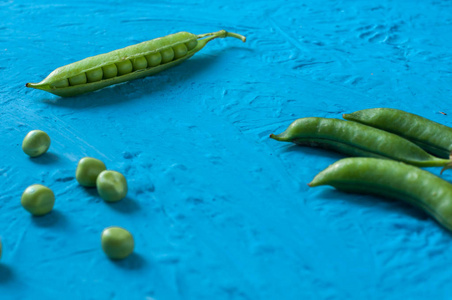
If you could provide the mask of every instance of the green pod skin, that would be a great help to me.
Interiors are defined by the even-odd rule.
[[[334,150],[348,155],[391,159],[400,161],[420,167],[430,167],[443,166],[444,170],[450,166],[450,160],[435,157],[428,153],[418,146],[411,142],[397,135],[375,128],[355,122],[350,122],[338,119],[333,119],[313,117],[296,119],[283,133],[276,135],[271,133],[270,137],[279,141],[292,142],[301,145],[319,147]]]
[[[319,173],[308,185],[314,187],[325,185],[329,185],[346,192],[379,195],[402,200],[423,210],[434,218],[447,229],[452,231],[452,184],[438,177],[427,171],[403,163],[385,159],[367,158],[358,158],[346,158],[338,161]]]
[[[366,109],[343,115],[344,119],[357,122],[393,133],[401,136],[411,141],[427,151],[439,157],[448,158],[452,150],[452,128],[443,125],[420,116],[400,110],[388,108],[374,108],[372,109]]]
[[[45,79],[38,83],[26,83],[27,87],[43,90],[62,97],[70,97],[101,89],[108,86],[127,81],[152,75],[176,65],[188,59],[203,48],[210,41],[217,38],[233,37],[241,40],[245,42],[247,38],[238,34],[221,30],[216,32],[199,35],[195,35],[187,32],[181,32],[133,45],[107,53],[87,58],[59,68],[50,73]],[[159,65],[155,66],[149,64],[147,68],[133,70],[132,68],[129,73],[122,74],[119,72],[115,74],[111,72],[107,73],[105,67],[111,68],[110,66],[115,64],[118,65],[125,61],[136,61],[137,58],[149,56],[156,53],[172,54],[169,56],[164,56],[166,60],[162,59]],[[98,81],[83,80],[83,74],[99,68],[103,68],[104,75],[102,79]],[[72,85],[68,79],[72,79],[78,85]],[[174,48],[178,50],[177,56],[174,56]]]

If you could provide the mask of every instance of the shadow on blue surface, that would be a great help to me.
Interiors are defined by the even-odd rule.
[[[52,212],[46,215],[42,216],[33,216],[31,217],[34,224],[40,227],[49,227],[56,226],[56,224],[59,228],[64,227],[67,222],[67,220],[65,216],[57,210],[52,210]]]
[[[38,157],[32,158],[30,157],[29,159],[34,163],[45,165],[52,164],[58,161],[59,159],[59,157],[55,154],[51,152],[48,152]]]
[[[139,210],[140,208],[138,203],[133,199],[129,197],[126,197],[120,201],[113,203],[108,203],[110,208],[122,213],[133,213]]]
[[[109,260],[113,263],[119,267],[124,269],[133,270],[137,270],[143,268],[144,268],[147,263],[143,256],[137,253],[132,253],[130,256],[125,259],[121,260]]]
[[[10,281],[14,278],[14,274],[11,268],[8,266],[1,263],[0,264],[0,284]]]

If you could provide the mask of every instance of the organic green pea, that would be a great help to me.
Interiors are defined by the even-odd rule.
[[[39,130],[31,130],[25,137],[22,144],[22,148],[23,152],[31,157],[36,157],[41,155],[45,153],[49,149],[51,141],[49,135],[43,131]]]
[[[179,44],[173,47],[174,55],[174,59],[177,59],[182,57],[186,55],[188,51],[188,50],[185,44]]]
[[[122,61],[115,63],[118,69],[118,76],[130,73],[132,72],[133,68],[132,62],[129,60],[126,60]]]
[[[174,58],[174,49],[173,51],[172,47],[167,47],[169,48],[164,49],[161,51],[162,61],[161,63],[166,63],[172,61]]]
[[[133,70],[139,70],[144,69],[146,68],[148,64],[146,58],[143,56],[135,58],[132,61],[133,66]]]
[[[49,84],[51,88],[62,88],[67,87],[69,86],[69,82],[68,79],[61,79],[61,80],[53,82],[54,83]]]
[[[101,172],[97,178],[96,182],[97,190],[102,199],[108,202],[115,202],[119,201],[125,197],[128,191],[128,188],[126,178],[120,173],[116,171],[107,170]]]
[[[114,64],[110,64],[112,65],[109,65],[102,67],[103,74],[103,78],[107,79],[112,78],[117,76],[118,72],[117,66]]]
[[[28,187],[23,193],[21,199],[21,205],[29,212],[33,215],[38,216],[44,215],[50,212],[53,208],[55,201],[55,197],[53,191],[47,187],[39,184],[35,184]]]
[[[84,84],[87,82],[86,74],[84,73],[77,75],[69,78],[69,82],[71,86],[77,85]]]
[[[192,40],[188,42],[187,41],[186,46],[188,50],[189,51],[193,49],[197,46],[198,42],[197,40]]]
[[[162,54],[161,56],[160,52],[156,52],[145,56],[149,67],[153,67],[157,66],[161,63],[162,59]]]
[[[96,186],[96,181],[98,176],[102,171],[106,170],[105,164],[101,161],[97,159],[89,157],[83,157],[79,162],[77,166],[76,173],[76,179],[79,183],[81,185],[89,187],[93,187]]]
[[[134,241],[133,237],[130,232],[125,229],[118,227],[113,226],[104,229],[101,235],[101,242],[102,248],[106,255],[112,259],[124,259],[132,253],[134,249]]]
[[[102,68],[96,68],[96,69],[89,71],[86,72],[87,81],[90,82],[94,82],[102,80],[103,77],[103,73]]]

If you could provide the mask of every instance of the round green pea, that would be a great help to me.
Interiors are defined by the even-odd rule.
[[[69,82],[68,79],[63,79],[56,81],[50,84],[49,83],[50,87],[55,88],[62,88],[67,87],[69,86]]]
[[[188,51],[187,47],[186,45],[182,43],[183,44],[179,44],[173,47],[174,55],[174,59],[177,59],[182,57],[186,55]]]
[[[128,191],[128,188],[126,179],[120,172],[110,170],[106,170],[101,172],[97,178],[96,182],[97,190],[102,199],[108,202],[115,202],[119,201],[125,197]]]
[[[51,143],[50,138],[46,132],[39,130],[31,130],[25,137],[22,144],[22,148],[23,152],[31,157],[36,157],[41,155],[45,153],[49,148]]]
[[[125,60],[120,62],[115,63],[117,67],[118,71],[118,76],[130,73],[132,72],[133,68],[132,62],[129,60]]]
[[[197,40],[193,40],[188,42],[187,41],[186,46],[188,50],[189,51],[193,49],[197,46],[198,41]]]
[[[166,63],[172,61],[174,58],[174,51],[172,47],[168,47],[168,48],[162,50],[161,53],[162,59],[161,63]]]
[[[97,68],[86,72],[87,81],[90,82],[94,82],[102,80],[103,76],[103,73],[102,68]]]
[[[23,193],[21,199],[21,203],[24,208],[33,215],[38,216],[44,215],[50,212],[53,208],[55,201],[55,197],[53,191],[47,187],[39,184],[35,184],[28,187]]]
[[[145,56],[149,67],[153,67],[157,66],[161,63],[162,59],[162,56],[160,52],[156,52]]]
[[[80,185],[86,186],[88,187],[92,187],[96,186],[96,181],[98,176],[101,172],[106,170],[105,164],[101,161],[97,159],[89,157],[83,157],[79,162],[77,166],[76,173],[76,179]]]
[[[143,56],[135,58],[132,61],[133,66],[133,70],[139,70],[144,69],[146,68],[148,64],[146,58]]]
[[[84,73],[77,75],[69,78],[69,82],[71,86],[77,85],[84,84],[87,82],[86,74]]]
[[[112,259],[124,259],[132,253],[134,249],[134,241],[133,237],[130,232],[125,229],[118,227],[113,226],[104,229],[101,235],[101,242],[102,248],[106,255]]]
[[[115,64],[110,64],[112,65],[103,66],[102,68],[103,74],[103,78],[107,79],[112,78],[118,75],[118,70]]]

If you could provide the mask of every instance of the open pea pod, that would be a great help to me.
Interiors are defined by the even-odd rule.
[[[187,32],[180,32],[116,50],[84,59],[58,68],[49,74],[45,79],[38,83],[26,83],[27,87],[38,89],[63,97],[69,97],[101,89],[108,86],[127,81],[152,75],[176,65],[188,59],[203,48],[210,41],[217,38],[234,37],[246,42],[246,38],[238,34],[221,30],[216,32],[198,35]]]

